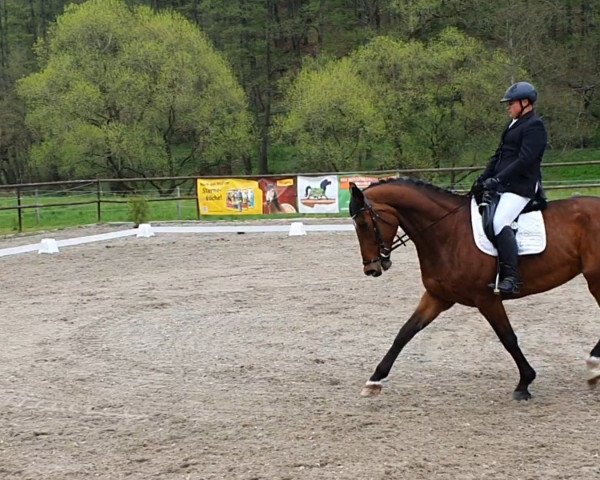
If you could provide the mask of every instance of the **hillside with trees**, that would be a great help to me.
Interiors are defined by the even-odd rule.
[[[113,177],[264,173],[281,170],[340,171],[360,169],[483,164],[494,147],[506,116],[498,100],[511,81],[526,79],[535,84],[541,94],[538,108],[549,130],[551,151],[600,147],[600,0],[489,1],[479,0],[282,0],[88,0],[0,0],[0,184],[82,177]]]

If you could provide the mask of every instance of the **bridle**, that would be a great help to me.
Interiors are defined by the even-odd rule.
[[[388,261],[393,250],[394,250],[400,246],[405,246],[410,239],[408,235],[404,232],[402,236],[396,234],[394,239],[390,247],[386,246],[381,233],[378,222],[379,220],[389,225],[393,226],[392,223],[384,219],[375,211],[365,197],[364,200],[364,206],[351,216],[354,221],[357,216],[365,212],[369,214],[372,222],[374,235],[379,251],[379,256],[376,258],[362,262],[364,266],[381,261]]]
[[[357,216],[365,212],[369,214],[372,222],[375,239],[379,249],[379,257],[361,262],[364,266],[381,261],[389,261],[392,251],[401,246],[406,246],[411,239],[405,232],[401,236],[396,234],[390,247],[386,246],[380,231],[378,220],[392,226],[392,223],[382,218],[376,210],[375,210],[365,197],[364,199],[364,206],[351,216],[354,221]],[[422,233],[435,225],[464,206],[464,204],[462,204],[451,210],[444,215],[416,233]]]

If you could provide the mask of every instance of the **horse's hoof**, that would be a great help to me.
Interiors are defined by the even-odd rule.
[[[594,356],[590,356],[586,361],[587,367],[591,370],[593,370],[597,368],[600,368],[600,358]]]
[[[591,356],[586,361],[589,370],[588,385],[593,388],[597,386],[598,382],[600,382],[600,358]]]
[[[360,395],[363,397],[372,397],[376,396],[380,394],[382,389],[382,385],[379,383],[367,383],[363,388],[361,391]]]
[[[519,401],[523,401],[523,400],[527,401],[531,399],[532,395],[526,390],[525,391],[515,390],[513,393],[513,399]]]

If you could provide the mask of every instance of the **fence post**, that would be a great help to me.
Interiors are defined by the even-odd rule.
[[[177,199],[176,206],[177,210],[177,214],[178,220],[181,220],[182,216],[182,208],[181,201]],[[176,197],[179,199],[181,198],[181,193],[180,188],[178,185],[176,188]]]
[[[201,219],[201,215],[199,203],[198,198],[198,193],[197,189],[198,185],[198,180],[196,177],[194,180],[194,187],[193,192],[194,190],[196,198],[195,200],[196,208],[197,220],[199,220]]]
[[[40,223],[40,217],[39,198],[39,189],[36,188],[35,191],[36,209],[35,208],[36,216],[36,225],[39,225]]]
[[[101,183],[100,179],[97,179],[97,193],[96,191],[97,197],[97,222],[101,224],[101,193],[102,195],[101,188]]]
[[[20,187],[16,187],[17,201],[18,221],[18,231],[21,232],[23,231],[23,221],[22,217],[21,198],[21,191]]]
[[[201,220],[202,220],[202,215],[200,212],[200,204],[198,190],[198,178],[194,179],[194,192],[196,192],[196,219]]]

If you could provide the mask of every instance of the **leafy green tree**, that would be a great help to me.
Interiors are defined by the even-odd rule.
[[[25,126],[25,107],[22,100],[16,95],[15,86],[16,80],[32,72],[36,67],[32,47],[36,39],[43,36],[48,22],[63,6],[64,0],[30,0],[26,2],[18,0],[0,0],[0,183],[20,183],[32,179],[33,173],[28,162],[29,156],[30,137]]]
[[[466,21],[476,13],[478,8],[486,8],[484,4],[489,3],[481,0],[387,0],[385,3],[394,24],[387,31],[407,40],[419,40],[424,41],[439,34],[447,27],[454,26],[462,29]]]
[[[269,169],[268,163],[273,117],[279,109],[280,97],[278,82],[284,77],[300,67],[302,56],[315,53],[319,40],[318,32],[315,28],[319,2],[315,0],[267,0],[259,2],[250,0],[204,0],[200,6],[200,24],[221,51],[225,54],[233,66],[238,78],[246,93],[253,116],[256,135],[256,170],[260,173],[268,173]]]
[[[271,149],[274,119],[287,112],[285,93],[308,58],[323,66],[330,57],[341,58],[361,47],[387,49],[377,36],[405,46],[391,49],[402,60],[398,66],[387,65],[383,59],[360,59],[371,66],[357,66],[360,78],[379,92],[373,101],[386,125],[377,143],[355,159],[367,166],[447,165],[457,159],[479,163],[497,141],[497,123],[504,120],[494,99],[514,80],[531,80],[540,92],[538,110],[548,124],[551,149],[600,146],[600,0],[498,0],[493,2],[478,0],[125,0],[125,18],[130,18],[141,4],[158,12],[166,9],[186,17],[193,25],[202,29],[231,67],[248,100],[254,127],[250,149],[214,148],[205,156],[209,143],[203,139],[192,153],[193,141],[173,128],[176,138],[168,136],[174,171],[265,172],[276,168],[274,158],[282,158],[295,147]],[[85,0],[0,0],[0,182],[61,179],[67,175],[100,174],[113,177],[115,171],[137,176],[139,172],[168,172],[169,155],[161,139],[166,128],[148,124],[153,107],[153,119],[166,117],[165,109],[159,116],[154,98],[165,88],[156,88],[153,94],[142,95],[150,105],[137,123],[113,109],[105,126],[107,139],[121,138],[113,151],[105,148],[105,137],[98,143],[116,159],[110,168],[96,150],[90,156],[84,143],[91,143],[100,127],[90,129],[81,145],[75,127],[63,128],[69,119],[59,101],[57,112],[56,132],[71,132],[72,142],[45,130],[35,127],[34,163],[28,162],[31,137],[24,126],[25,106],[16,93],[16,80],[38,70],[59,65],[51,56],[56,27],[49,28],[69,3],[69,13]],[[486,48],[482,58],[478,47],[473,58],[486,64],[496,62],[499,51],[506,65],[488,77],[495,86],[483,89],[477,104],[474,90],[461,86],[468,75],[465,69],[458,75],[449,59],[437,58],[449,70],[439,77],[460,90],[460,101],[441,83],[435,100],[423,64],[431,69],[429,53],[447,27],[453,27]],[[106,75],[121,76],[117,63],[128,75],[139,67],[116,58],[123,50],[92,54],[90,45],[85,46],[82,55],[107,63]],[[117,89],[134,88],[136,82],[102,80],[102,71],[89,84],[101,86],[102,99],[109,93],[118,107]],[[413,67],[423,87],[408,89],[406,72],[400,66],[413,63],[399,53],[412,48],[420,57]],[[162,48],[155,35],[136,28],[125,29],[147,39],[157,52]],[[378,62],[392,72],[389,81],[384,75],[366,74]],[[93,171],[68,159],[80,156],[98,164]],[[474,118],[461,125],[455,121],[469,109]],[[29,125],[42,118],[40,111],[30,111]],[[247,131],[243,141],[225,141],[231,146],[249,145]],[[115,45],[117,25],[106,24]],[[38,64],[32,48],[36,40],[40,42]],[[134,45],[120,32],[119,45]],[[137,129],[136,138],[116,128]],[[474,64],[472,75],[480,75],[481,66]],[[183,118],[180,111],[173,119],[178,125]],[[158,61],[151,66],[157,73],[162,68]],[[173,32],[161,33],[169,43]],[[484,137],[486,128],[490,133],[489,146]],[[459,70],[471,60],[456,63]],[[158,74],[146,73],[156,83]],[[78,55],[72,47],[65,54]],[[442,67],[433,65],[433,71],[443,71]],[[92,34],[80,38],[91,41]],[[180,69],[184,78],[190,72]]]
[[[479,42],[451,28],[426,44],[418,41],[402,41],[386,37],[378,37],[347,58],[332,61],[319,68],[305,68],[289,91],[287,99],[288,114],[281,123],[281,133],[297,146],[299,154],[315,168],[322,170],[354,169],[361,166],[361,161],[367,158],[377,167],[386,168],[433,166],[452,166],[462,163],[483,163],[486,159],[467,156],[483,152],[486,158],[494,149],[498,133],[505,121],[504,110],[498,101],[505,88],[510,70],[509,59],[500,52],[490,52]]]
[[[488,153],[497,140],[498,131],[504,123],[504,111],[498,101],[507,84],[510,70],[508,58],[501,51],[490,52],[478,41],[450,27],[426,44],[416,41],[401,41],[381,36],[357,51],[353,58],[363,79],[374,90],[378,109],[385,119],[387,140],[394,148],[390,166],[408,167],[425,164],[438,167],[456,165],[466,154],[481,151]]]
[[[230,69],[197,28],[178,14],[170,12],[155,13],[147,7],[128,8],[121,0],[91,0],[83,4],[69,6],[49,31],[47,42],[39,43],[38,54],[43,69],[19,82],[19,91],[28,106],[27,122],[39,139],[33,150],[33,157],[38,163],[55,165],[63,175],[85,177],[98,175],[120,178],[136,176],[171,176],[215,172],[229,173],[236,169],[249,144],[250,122],[245,98]]]
[[[10,90],[5,94],[0,96],[0,184],[20,183],[24,181],[28,178],[28,164],[27,159],[30,140],[27,130],[24,125],[24,105],[15,96]]]
[[[524,65],[529,73],[526,77],[513,70],[511,80],[531,80],[540,92],[538,108],[549,128],[550,146],[557,149],[600,145],[599,125],[600,117],[600,33],[600,2],[596,0],[530,0],[526,2],[511,0],[499,0],[494,2],[474,1],[472,15],[464,17],[463,27],[466,32],[480,39],[488,45],[499,47],[506,51],[512,65]]]
[[[375,106],[375,100],[368,85],[360,78],[354,64],[346,58],[335,62],[331,62],[320,68],[303,70],[290,88],[287,97],[288,114],[281,118],[278,123],[279,133],[281,141],[293,145],[298,167],[307,171],[346,171],[361,168],[363,161],[370,151],[375,148],[384,126],[383,120]]]

